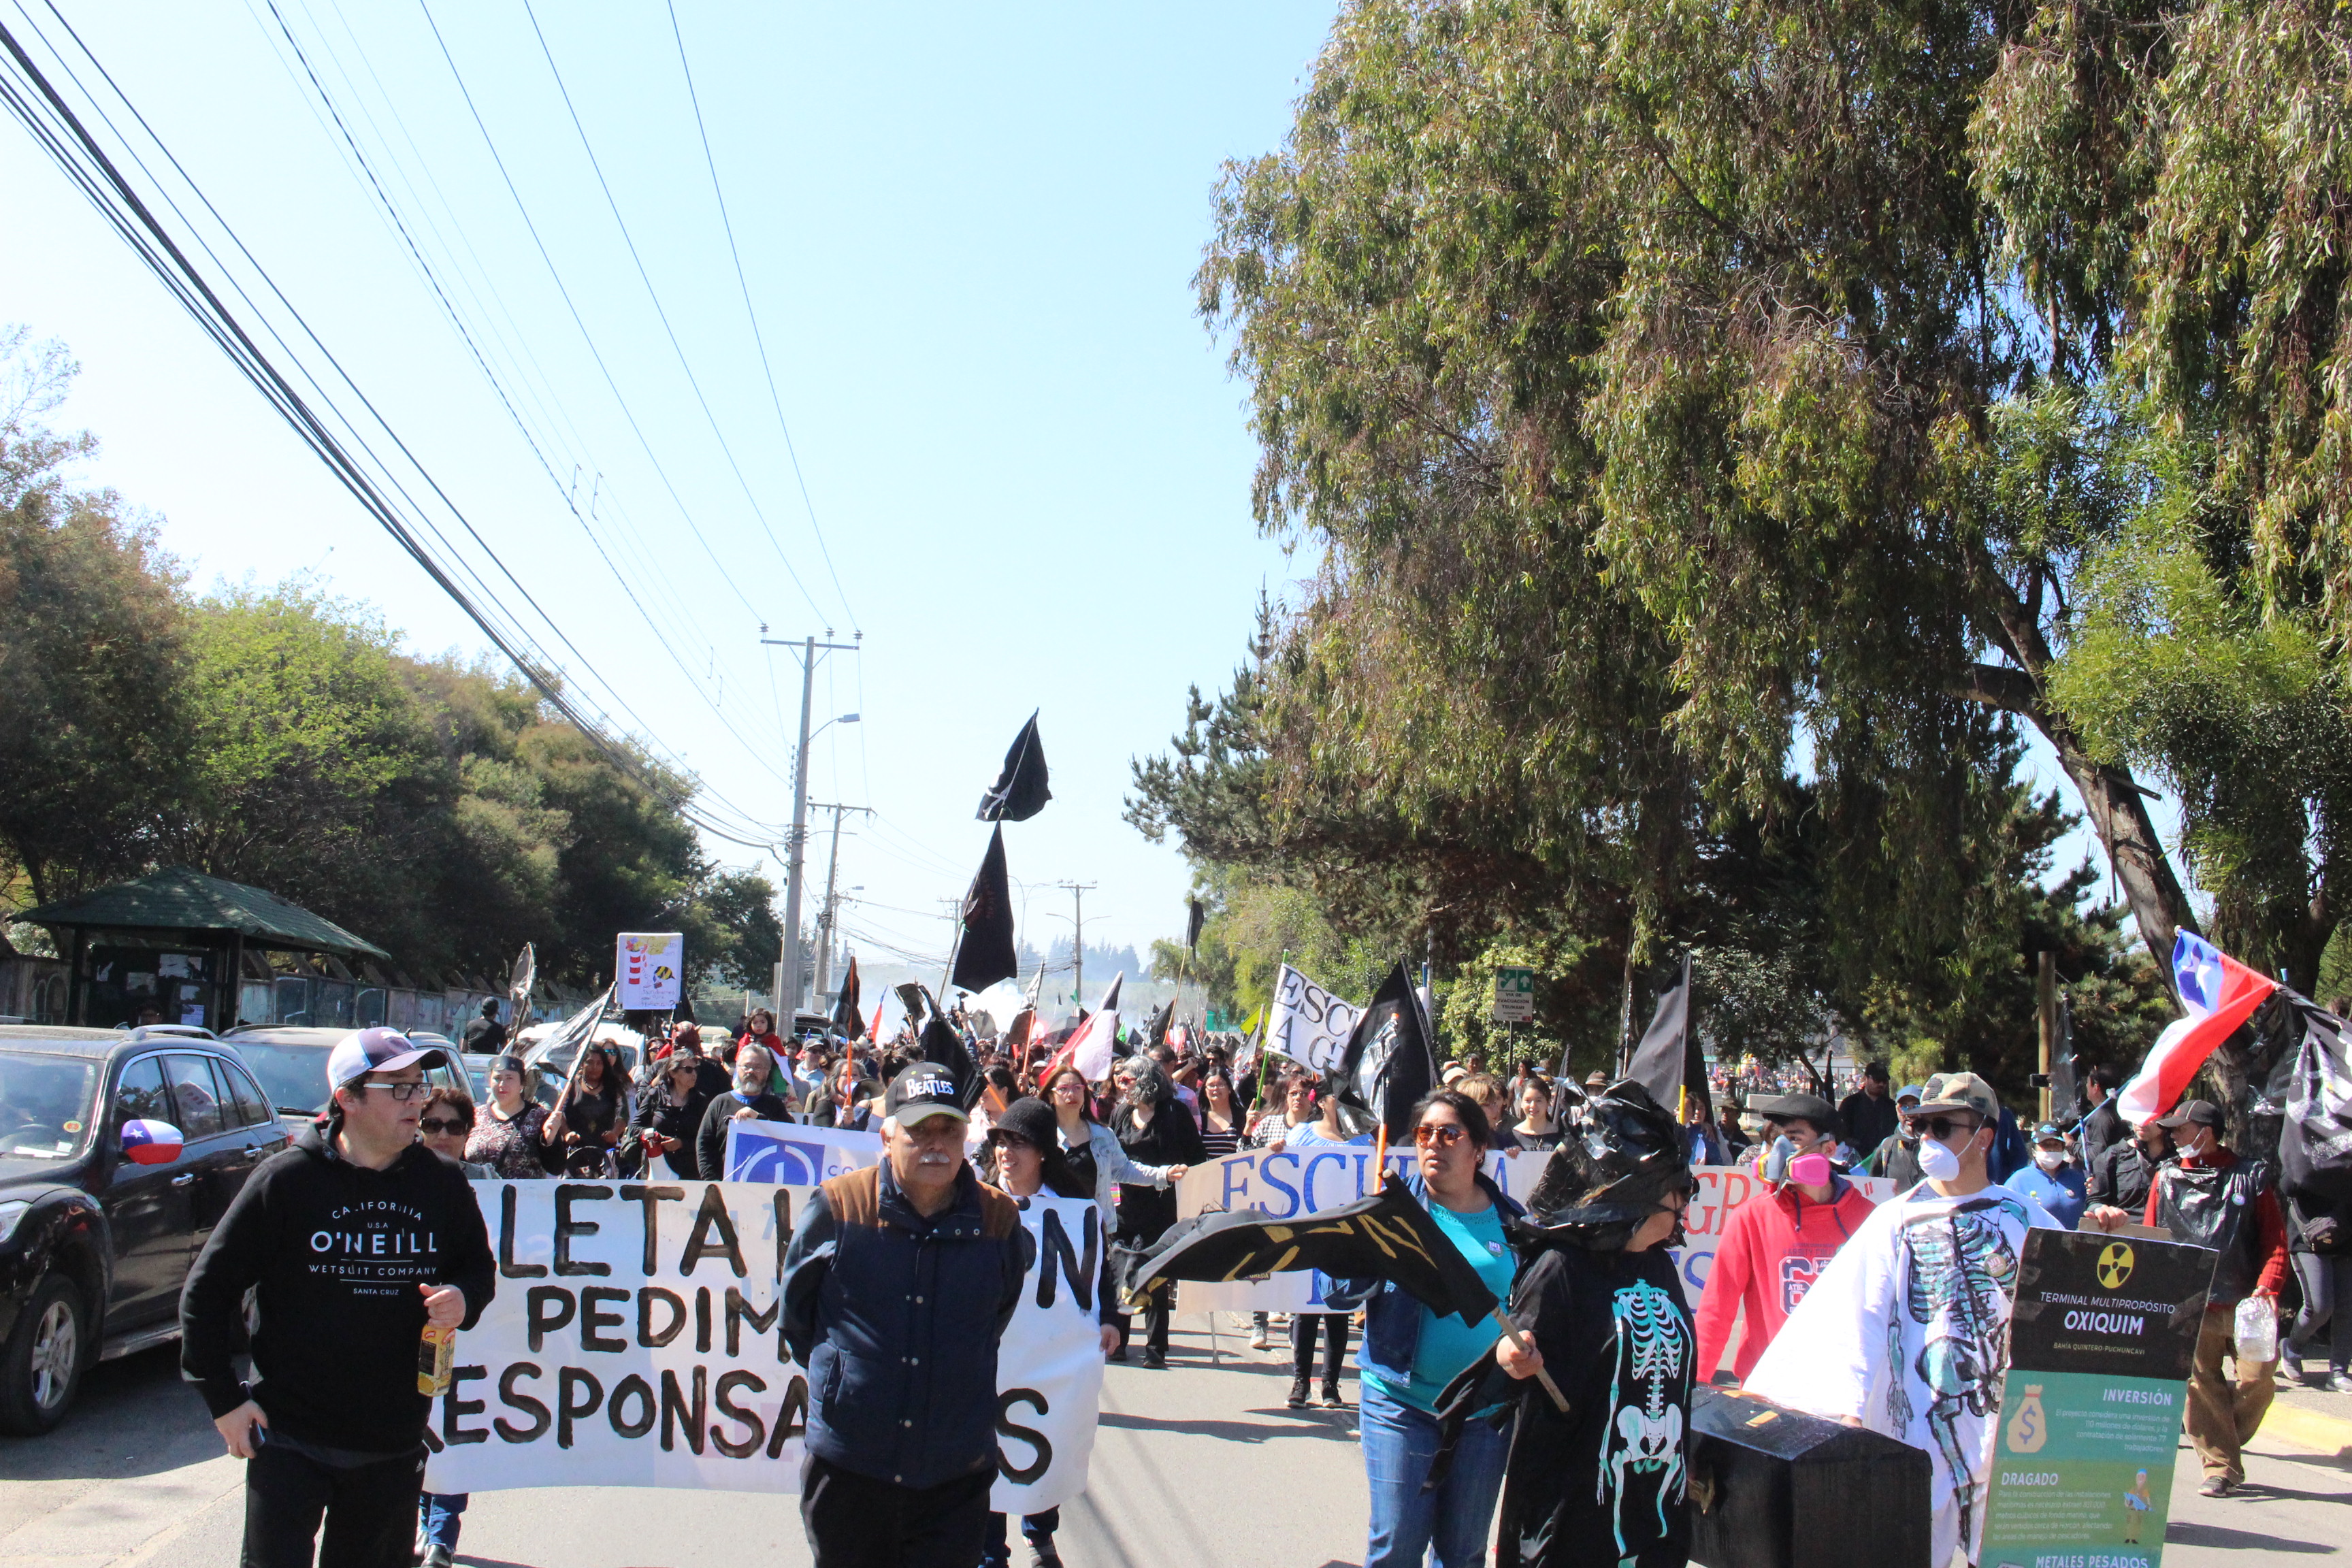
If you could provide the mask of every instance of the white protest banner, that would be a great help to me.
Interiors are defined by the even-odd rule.
[[[452,1384],[428,1426],[425,1489],[444,1494],[549,1486],[627,1486],[791,1493],[798,1489],[808,1405],[807,1380],[782,1341],[780,1278],[794,1217],[812,1195],[808,1187],[724,1183],[661,1184],[475,1181],[499,1259],[499,1292],[476,1327],[457,1335]],[[1033,1512],[1083,1490],[1098,1406],[1101,1364],[1094,1305],[1103,1242],[1094,1205],[1078,1200],[1034,1199],[1023,1217],[1039,1241],[1019,1309],[1000,1349],[1000,1475],[993,1507]]]
[[[815,1186],[835,1176],[879,1163],[882,1145],[878,1133],[847,1131],[755,1119],[731,1121],[727,1133],[724,1171],[726,1181]]]
[[[680,932],[619,934],[616,946],[617,1006],[624,1010],[670,1011],[679,1006],[683,984],[683,940]]]
[[[1265,1047],[1320,1072],[1335,1070],[1341,1061],[1346,1045],[1363,1009],[1340,1000],[1286,963],[1280,967],[1265,1037]]]
[[[999,1352],[999,1473],[991,1496],[992,1510],[1009,1515],[1038,1514],[1085,1490],[1096,1433],[1104,1371],[1097,1290],[1103,1286],[1102,1269],[1108,1241],[1100,1229],[1099,1212],[1091,1201],[1039,1196],[1024,1201],[1023,1218],[1036,1243],[1036,1258]]]
[[[1377,1189],[1370,1168],[1375,1149],[1370,1142],[1339,1146],[1319,1143],[1298,1148],[1246,1150],[1192,1167],[1177,1188],[1179,1219],[1208,1212],[1255,1207],[1275,1219],[1289,1219],[1353,1202]],[[1321,1310],[1320,1276],[1308,1270],[1274,1275],[1262,1281],[1181,1282],[1178,1304],[1182,1311],[1312,1311]],[[1515,1199],[1523,1203],[1541,1173],[1545,1156],[1533,1151],[1512,1155],[1497,1152],[1487,1155],[1485,1173]],[[1390,1150],[1386,1168],[1402,1178],[1413,1168],[1412,1150]]]

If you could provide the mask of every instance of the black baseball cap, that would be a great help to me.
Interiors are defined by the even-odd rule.
[[[885,1117],[896,1120],[902,1127],[943,1113],[961,1121],[969,1121],[950,1068],[926,1060],[907,1067],[890,1081],[885,1099]]]
[[[2210,1102],[2201,1100],[2189,1100],[2181,1103],[2171,1115],[2156,1119],[2157,1125],[2168,1129],[2174,1129],[2191,1123],[2217,1130],[2225,1126],[2221,1111]]]

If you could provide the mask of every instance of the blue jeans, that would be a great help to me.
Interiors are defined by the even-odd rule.
[[[461,1525],[460,1519],[469,1501],[469,1494],[441,1495],[425,1493],[420,1496],[420,1524],[427,1543],[443,1546],[454,1552],[458,1542]]]
[[[1478,1568],[1482,1564],[1507,1458],[1507,1437],[1483,1419],[1465,1422],[1446,1481],[1433,1490],[1423,1491],[1441,1437],[1437,1417],[1398,1401],[1371,1381],[1361,1384],[1360,1434],[1370,1489],[1370,1538],[1363,1568],[1420,1568],[1432,1553],[1440,1568]]]
[[[1034,1552],[1051,1558],[1055,1553],[1054,1537],[1059,1523],[1058,1507],[1036,1515],[1023,1516],[1023,1535]],[[992,1511],[981,1568],[1004,1568],[1010,1562],[1007,1515]]]

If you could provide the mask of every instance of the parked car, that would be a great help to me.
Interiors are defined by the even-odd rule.
[[[0,1430],[26,1436],[46,1432],[63,1419],[82,1374],[93,1364],[177,1338],[177,1298],[195,1256],[254,1167],[291,1142],[268,1097],[236,1052],[216,1042],[158,1030],[120,1031],[0,1026]]]
[[[310,1121],[325,1110],[330,1098],[325,1068],[333,1046],[352,1032],[348,1029],[289,1026],[248,1026],[231,1030],[222,1043],[236,1053],[262,1084],[278,1112],[294,1125]],[[426,1069],[427,1081],[438,1085],[463,1087],[465,1079],[455,1065]]]

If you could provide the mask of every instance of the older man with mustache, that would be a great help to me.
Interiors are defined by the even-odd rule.
[[[925,1061],[901,1070],[886,1092],[882,1164],[828,1180],[806,1206],[785,1259],[785,1341],[808,1373],[810,1397],[802,1489],[803,1520],[817,1568],[971,1568],[982,1556],[996,1464],[997,1346],[1016,1306],[1030,1245],[1013,1198],[978,1180],[963,1156],[968,1119],[949,1068]]]

